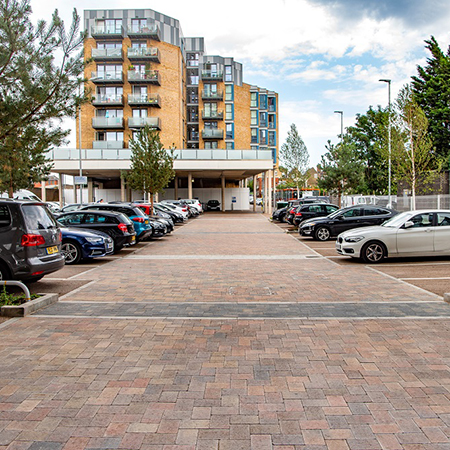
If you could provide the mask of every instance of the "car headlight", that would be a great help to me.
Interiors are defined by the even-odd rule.
[[[316,223],[314,222],[308,222],[310,223],[305,223],[302,227],[302,228],[305,227],[311,227],[316,225]]]
[[[90,237],[85,237],[86,241],[92,244],[99,244],[103,242],[103,238],[101,237],[96,238]]]
[[[348,237],[345,237],[344,240],[346,242],[352,243],[356,243],[364,239],[364,236],[352,236]]]

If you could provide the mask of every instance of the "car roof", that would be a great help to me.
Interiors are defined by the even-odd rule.
[[[122,215],[122,213],[114,211],[106,210],[104,211],[84,209],[80,209],[75,211],[70,211],[62,213],[61,216],[67,215],[71,215],[85,213],[98,214],[114,216]]]

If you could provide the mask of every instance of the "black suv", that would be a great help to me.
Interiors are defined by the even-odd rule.
[[[109,211],[85,211],[78,210],[59,215],[57,221],[64,226],[69,227],[90,229],[103,232],[109,235],[114,240],[114,252],[118,252],[126,245],[134,245],[136,242],[136,233],[134,229],[132,221],[126,216],[120,213]]]
[[[206,210],[219,210],[220,212],[220,202],[217,200],[209,200],[206,205]]]
[[[398,213],[397,211],[385,208],[374,206],[365,205],[363,206],[354,206],[340,209],[326,217],[320,217],[307,220],[300,225],[299,234],[302,236],[310,236],[319,241],[325,241],[341,233],[350,229],[381,224]]]
[[[47,275],[64,267],[64,257],[61,251],[61,232],[56,221],[45,205],[39,202],[3,199],[0,202],[0,279],[4,280],[8,279],[30,281],[36,281]]]

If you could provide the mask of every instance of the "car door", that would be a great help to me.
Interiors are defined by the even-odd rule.
[[[434,245],[435,227],[433,226],[434,214],[432,213],[421,213],[413,216],[409,219],[414,225],[408,228],[400,227],[397,233],[397,248],[399,256],[403,255],[422,254],[430,254],[434,252]]]
[[[346,212],[345,210],[339,217],[337,217],[333,224],[333,229],[332,231],[333,235],[337,235],[345,231],[361,226],[361,214],[362,208],[360,207],[349,208]]]
[[[434,252],[441,254],[450,254],[450,213],[446,213],[438,212],[436,215],[436,225],[434,235]]]

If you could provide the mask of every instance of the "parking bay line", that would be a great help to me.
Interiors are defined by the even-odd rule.
[[[325,259],[325,257],[318,255],[141,255],[132,255],[125,257],[126,259],[145,260],[181,260],[179,259],[188,260],[199,260],[197,259],[206,260],[294,260],[317,259]]]

